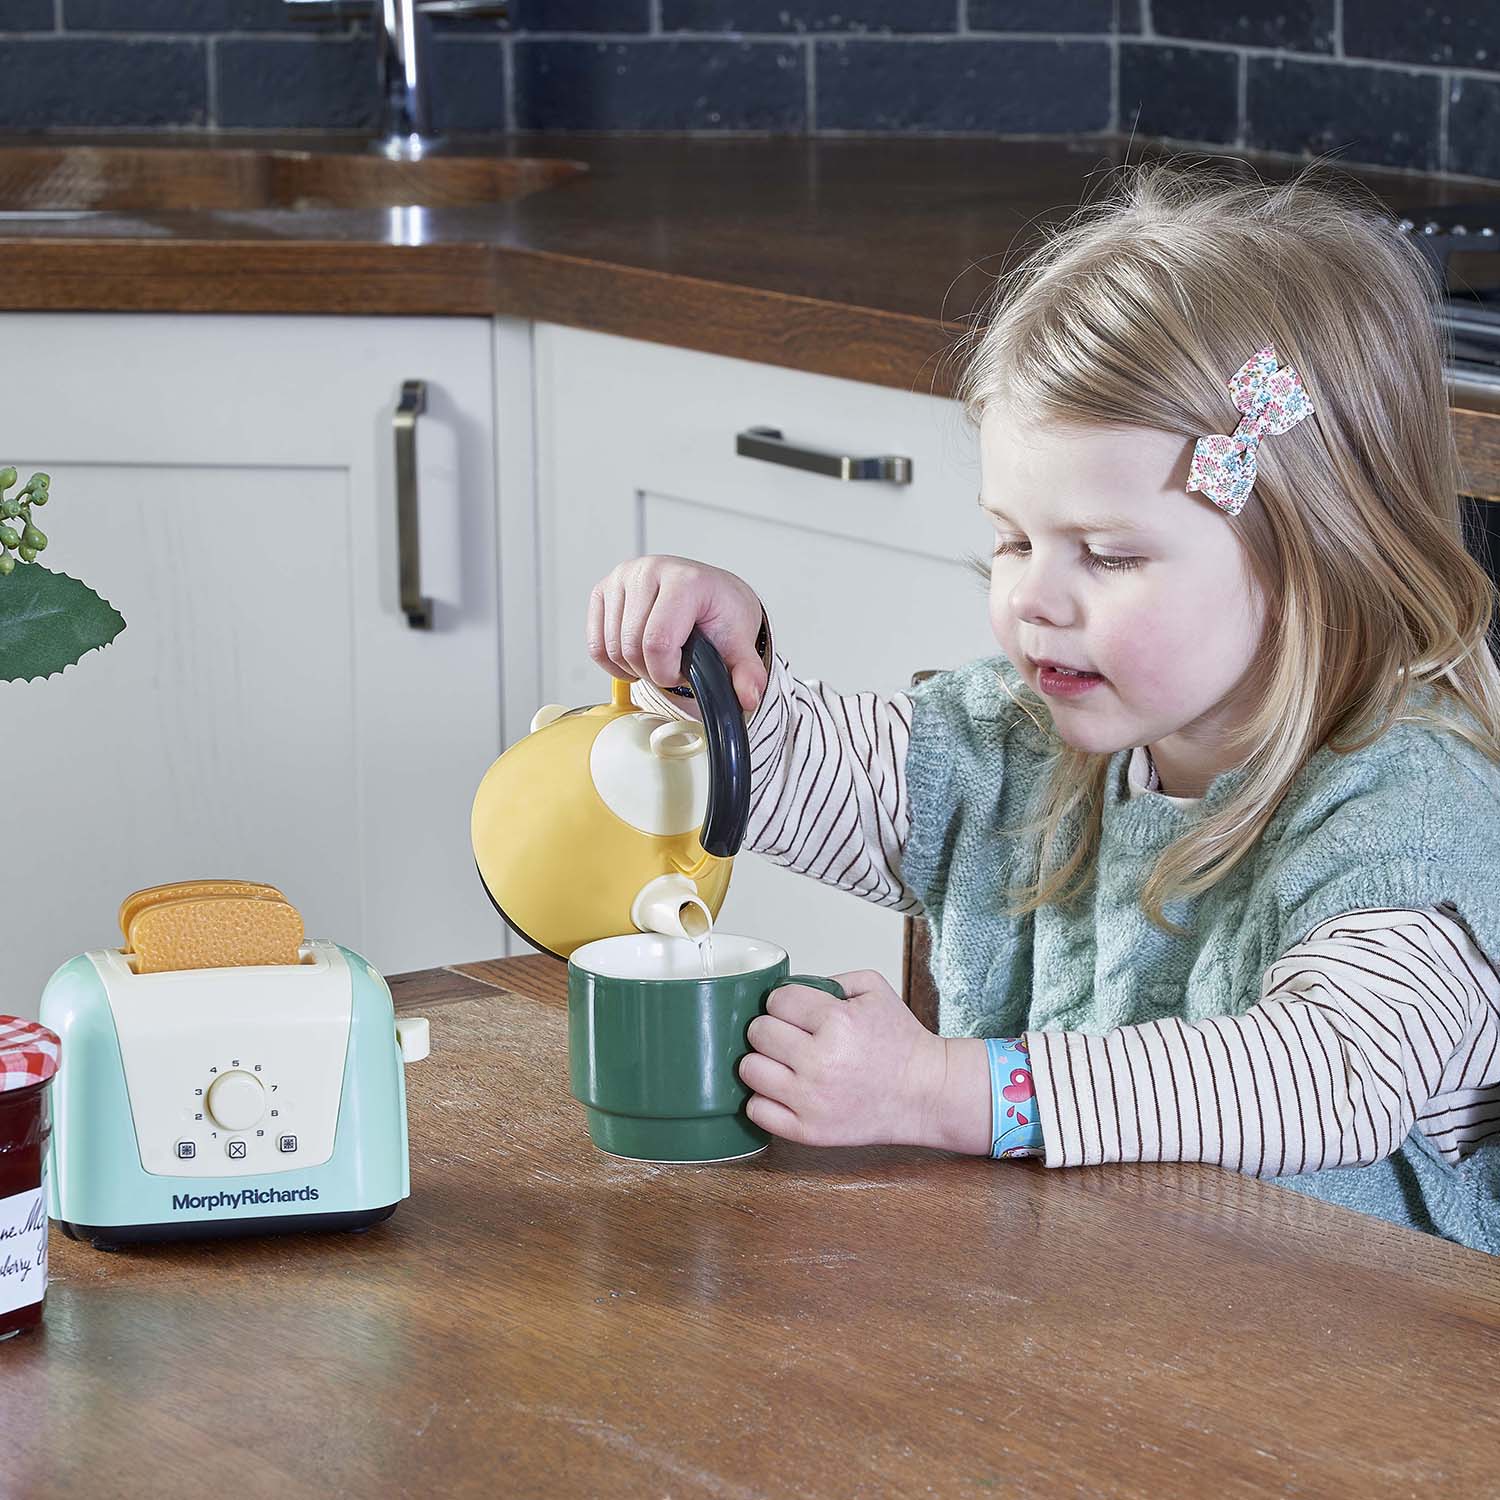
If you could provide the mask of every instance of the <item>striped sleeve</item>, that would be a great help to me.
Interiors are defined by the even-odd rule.
[[[1425,909],[1365,909],[1328,919],[1272,965],[1265,975],[1260,1002],[1243,1014],[1188,1023],[1174,1016],[1093,1036],[1077,1032],[1027,1033],[1048,1168],[1125,1161],[1190,1161],[1217,1164],[1252,1176],[1269,1177],[1375,1163],[1394,1151],[1416,1124],[1445,1159],[1455,1163],[1500,1129],[1500,978],[1450,902]]]
[[[902,879],[901,862],[910,824],[906,779],[906,759],[913,703],[908,693],[838,693],[816,680],[802,681],[793,676],[787,663],[768,643],[769,679],[766,693],[748,721],[752,774],[751,811],[744,845],[774,862],[874,903],[905,913],[921,912],[921,901]],[[639,680],[632,688],[632,700],[651,711],[688,719],[681,700]]]

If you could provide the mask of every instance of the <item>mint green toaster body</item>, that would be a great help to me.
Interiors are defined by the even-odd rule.
[[[361,956],[336,944],[316,940],[303,944],[300,963],[137,975],[119,949],[92,950],[61,965],[44,989],[39,1018],[61,1038],[61,1064],[51,1088],[52,1134],[47,1155],[50,1215],[69,1236],[105,1249],[135,1242],[318,1230],[364,1230],[387,1217],[410,1192],[404,1058],[425,1056],[425,1021],[403,1019],[402,1027],[421,1026],[417,1045],[398,1030],[388,986]]]

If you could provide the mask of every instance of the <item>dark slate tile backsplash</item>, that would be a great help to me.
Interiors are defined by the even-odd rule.
[[[1106,42],[1044,39],[1004,40],[966,37],[947,41],[847,40],[818,42],[815,51],[818,127],[831,131],[976,132],[1013,134],[1094,131],[1108,129],[1111,61]]]
[[[652,131],[733,129],[801,134],[806,128],[806,64],[804,48],[787,42],[682,40],[676,37],[591,40],[516,38],[512,43],[516,116],[525,128]]]
[[[1274,6],[1199,0],[511,0],[509,19],[436,19],[431,47],[434,107],[438,128],[840,134],[852,132],[1055,134],[1116,130],[1203,147],[1261,149],[1422,171],[1442,170],[1500,179],[1500,4],[1495,0],[1281,0]],[[277,0],[0,0],[0,129],[373,129],[379,116],[371,21],[346,0],[345,14],[316,16]]]

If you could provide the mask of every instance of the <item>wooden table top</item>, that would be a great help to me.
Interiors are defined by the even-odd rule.
[[[1393,1496],[1495,1493],[1500,1413],[1495,1396],[1500,1260],[1217,1168],[1174,1165],[1057,1169],[904,1148],[812,1149],[777,1141],[756,1159],[723,1166],[660,1167],[611,1158],[592,1147],[567,1083],[565,966],[536,956],[393,978],[398,1011],[431,1017],[431,1057],[407,1067],[412,1197],[367,1235],[298,1235],[99,1252],[52,1232],[50,1292],[41,1328],[0,1345],[5,1496],[375,1496],[1038,1496]]]

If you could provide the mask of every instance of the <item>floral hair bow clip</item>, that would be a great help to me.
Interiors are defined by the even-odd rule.
[[[1195,444],[1186,491],[1199,490],[1229,515],[1237,515],[1247,501],[1257,477],[1257,448],[1263,436],[1282,434],[1315,411],[1297,373],[1289,366],[1278,367],[1274,345],[1267,345],[1245,362],[1228,383],[1236,408],[1244,415],[1232,435],[1215,434],[1200,437]]]

